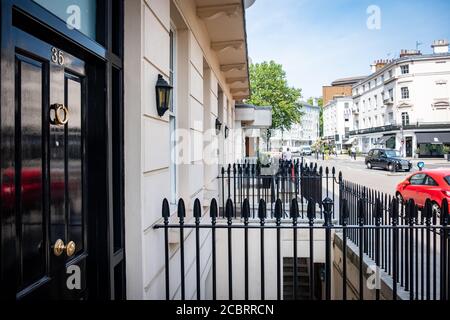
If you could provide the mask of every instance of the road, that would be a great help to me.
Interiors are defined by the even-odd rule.
[[[431,293],[435,293],[437,297],[440,297],[440,287],[439,287],[441,276],[440,267],[440,260],[441,252],[440,243],[441,239],[439,235],[436,237],[436,246],[431,238],[431,244],[426,241],[421,230],[416,233],[410,246],[414,252],[413,257],[406,258],[406,242],[411,239],[406,240],[402,230],[401,235],[399,261],[405,261],[408,259],[413,259],[415,265],[411,264],[409,268],[409,273],[414,275],[413,284],[414,290],[414,296],[420,299],[426,292],[423,286],[424,281],[429,283]],[[402,172],[394,173],[379,169],[367,169],[363,159],[351,160],[347,157],[340,156],[323,161],[314,159],[316,157],[309,157],[303,158],[308,162],[317,162],[318,166],[327,167],[331,168],[335,167],[337,173],[341,171],[345,180],[359,184],[380,192],[390,195],[395,195],[396,185],[413,172],[418,171],[417,164],[417,160],[413,161],[413,169],[411,173]],[[425,168],[429,169],[444,168],[450,168],[450,162],[433,160],[425,161]],[[400,280],[407,277],[406,266],[403,269],[403,263],[398,275]],[[423,280],[426,269],[426,263],[430,263],[431,273],[430,278]],[[337,190],[336,188],[335,201],[335,211],[339,207]],[[430,251],[430,256],[427,256],[424,250],[428,246]],[[435,280],[436,286],[433,285]]]
[[[350,160],[349,157],[338,156],[337,158],[332,157],[331,159],[323,161],[320,159],[317,161],[315,157],[305,157],[304,159],[308,162],[318,163],[318,166],[329,167],[330,169],[335,166],[336,172],[341,171],[345,180],[363,185],[375,190],[388,194],[395,195],[395,189],[398,183],[404,180],[407,176],[413,172],[418,170],[417,165],[418,160],[413,160],[413,169],[411,173],[399,172],[394,173],[379,169],[374,169],[370,170],[366,168],[363,157],[356,160]],[[443,160],[424,160],[425,164],[425,168],[430,169],[441,168],[443,167],[450,168],[450,162],[446,162]]]

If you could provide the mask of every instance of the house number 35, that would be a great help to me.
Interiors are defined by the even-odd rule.
[[[53,47],[51,50],[52,51],[51,60],[54,63],[62,66],[63,64],[64,66],[65,60],[64,55],[63,51],[62,51],[58,49]]]

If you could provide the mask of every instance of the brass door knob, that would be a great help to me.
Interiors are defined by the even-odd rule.
[[[70,257],[74,255],[76,250],[76,246],[75,242],[71,241],[66,245],[68,246],[65,245],[63,240],[59,239],[54,243],[53,249],[54,255],[59,257],[60,256],[65,252],[68,257]]]

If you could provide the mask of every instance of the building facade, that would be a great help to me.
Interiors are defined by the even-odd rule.
[[[350,131],[353,131],[354,121],[352,112],[353,104],[353,100],[351,96],[343,97],[335,98],[325,105],[323,111],[324,133],[324,139],[329,144],[335,147],[337,152],[341,152],[348,144]]]
[[[1,149],[0,292],[2,298],[131,299],[164,299],[164,273],[163,234],[152,227],[161,221],[161,202],[168,198],[172,219],[177,215],[177,199],[183,198],[187,208],[192,208],[195,198],[201,201],[203,212],[207,216],[211,199],[219,196],[218,171],[221,164],[231,163],[245,156],[246,131],[271,126],[271,109],[256,110],[244,120],[236,111],[236,104],[249,96],[249,85],[245,9],[255,1],[203,0],[100,0],[94,1],[6,0],[1,2],[1,104],[0,145]],[[203,286],[210,281],[209,235],[205,234],[201,241],[203,249],[201,280]],[[66,288],[67,268],[80,270],[82,278],[80,291]],[[170,233],[170,261],[175,264],[180,258],[179,235]],[[195,278],[191,261],[186,261],[185,281],[191,284]],[[180,296],[178,275],[172,275],[173,299]],[[158,90],[159,83],[173,87],[171,99]],[[190,233],[185,236],[186,250],[191,250],[193,237]],[[189,298],[194,295],[195,285],[190,285],[185,295]],[[193,217],[190,209],[186,211],[186,222]],[[203,299],[209,294],[203,289]]]
[[[311,105],[304,102],[300,102],[302,115],[301,116],[301,122],[298,124],[294,124],[290,130],[283,132],[280,130],[274,130],[271,139],[271,146],[272,150],[277,151],[283,147],[289,148],[294,151],[299,151],[302,146],[310,146],[315,143],[320,136],[320,107],[315,103]]]
[[[332,82],[330,86],[323,86],[323,106],[327,105],[330,101],[337,97],[343,97],[352,95],[352,86],[365,78],[365,76],[360,76],[358,77],[351,77],[338,79]]]
[[[378,61],[374,73],[353,87],[353,108],[354,130],[350,133],[358,147],[364,153],[375,147],[384,147],[398,149],[405,157],[443,157],[443,146],[450,146],[450,55],[448,51],[448,41],[441,40],[433,43],[433,54],[422,54],[416,51],[401,50],[400,58],[392,61]]]

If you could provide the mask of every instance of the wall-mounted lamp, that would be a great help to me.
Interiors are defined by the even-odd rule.
[[[215,124],[216,132],[217,136],[219,134],[221,130],[222,124],[219,119],[216,119]]]
[[[225,139],[227,139],[229,135],[229,129],[226,125],[225,127]]]
[[[158,80],[156,84],[156,103],[158,115],[161,117],[165,114],[166,111],[170,109],[171,97],[173,87],[165,80],[161,74],[158,75]]]

